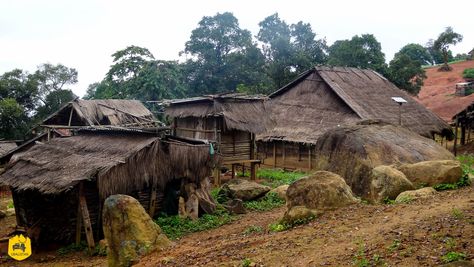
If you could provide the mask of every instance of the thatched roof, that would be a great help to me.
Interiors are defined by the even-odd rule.
[[[169,179],[185,177],[197,178],[209,176],[209,145],[192,145],[182,142],[170,140],[164,140],[148,134],[86,134],[63,138],[56,138],[44,144],[37,144],[19,156],[14,162],[10,162],[5,172],[0,177],[0,184],[10,186],[15,190],[37,190],[42,193],[55,194],[70,190],[82,180],[97,180],[100,195],[104,198],[109,195],[119,193],[127,193],[140,189],[146,184],[164,186]]]
[[[423,136],[430,137],[435,133],[451,137],[452,133],[448,124],[420,104],[405,92],[399,89],[380,74],[372,70],[342,67],[325,67],[319,66],[304,73],[292,82],[270,95],[269,107],[276,127],[257,138],[264,140],[282,140],[294,142],[314,143],[327,129],[347,124],[353,124],[363,120],[378,120],[398,125],[399,115],[399,105],[393,101],[392,97],[403,97],[407,102],[402,105],[402,125]],[[292,93],[292,89],[299,87],[300,92]]]
[[[1,157],[5,154],[6,154],[17,147],[17,142],[15,141],[0,141],[0,157]]]
[[[165,103],[166,107],[165,114],[170,117],[177,118],[195,117],[198,118],[222,116],[224,120],[227,129],[233,129],[257,133],[263,132],[272,127],[273,123],[269,117],[265,115],[267,112],[264,103],[268,98],[260,95],[251,96],[243,94],[233,93],[231,94],[210,95],[185,99],[172,100]]]
[[[87,100],[77,99],[70,102],[44,120],[42,124],[51,125],[68,125],[71,114],[71,109],[73,109],[71,120],[71,126],[93,126],[102,125],[125,126],[138,126],[155,125],[156,120],[151,112],[138,100],[121,100],[117,99],[97,100]]]

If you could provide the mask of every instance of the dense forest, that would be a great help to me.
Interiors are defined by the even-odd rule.
[[[351,39],[335,41],[331,46],[307,23],[300,21],[294,24],[289,24],[280,18],[278,12],[260,21],[258,34],[253,37],[250,31],[241,28],[237,18],[231,13],[227,12],[203,17],[180,53],[186,60],[181,62],[156,59],[147,48],[132,45],[112,54],[113,63],[103,79],[88,86],[84,99],[102,99],[106,98],[135,99],[146,101],[168,99],[226,92],[242,92],[252,94],[267,94],[286,84],[304,71],[316,65],[348,66],[373,69],[385,76],[401,88],[414,95],[418,93],[425,77],[422,66],[444,63],[454,60],[468,58],[466,54],[453,56],[448,47],[462,40],[462,36],[449,27],[436,38],[423,45],[410,43],[401,48],[391,61],[387,63],[380,44],[373,34],[354,35]],[[46,63],[39,66],[33,74],[17,68],[0,75],[0,139],[24,139],[33,126],[62,105],[75,98],[69,86],[77,83],[77,72],[74,68]]]

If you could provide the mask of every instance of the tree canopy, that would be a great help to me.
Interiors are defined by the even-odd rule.
[[[349,40],[339,40],[329,47],[328,65],[366,68],[370,68],[382,74],[387,74],[387,66],[385,62],[385,56],[381,49],[381,45],[372,34],[364,34],[360,36],[356,35]]]
[[[441,70],[449,71],[451,69],[448,64],[448,56],[449,46],[457,44],[457,43],[462,41],[463,37],[462,35],[453,31],[452,27],[447,27],[444,32],[440,33],[440,34],[436,40],[434,41],[433,46],[434,49],[439,51],[443,54],[443,58],[444,64],[440,69]]]

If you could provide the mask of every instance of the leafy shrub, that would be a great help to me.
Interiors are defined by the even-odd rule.
[[[306,173],[300,172],[288,172],[283,170],[265,169],[259,169],[256,177],[267,180],[263,183],[273,188],[283,185],[288,184],[290,184],[299,179],[307,175]]]
[[[456,158],[461,162],[461,167],[463,171],[463,175],[458,182],[451,184],[440,184],[433,186],[434,189],[438,191],[449,190],[457,189],[462,187],[469,186],[470,184],[469,174],[474,174],[474,170],[472,166],[474,165],[474,157],[470,155],[461,155]]]
[[[248,227],[244,230],[243,234],[245,235],[249,235],[253,233],[259,233],[263,232],[263,228],[260,226],[252,225]]]
[[[464,70],[463,73],[463,78],[468,79],[474,79],[474,68],[468,68]]]
[[[85,241],[83,241],[78,244],[74,243],[73,243],[64,247],[62,247],[57,250],[57,254],[62,256],[70,253],[73,252],[85,251],[87,249],[87,245]]]

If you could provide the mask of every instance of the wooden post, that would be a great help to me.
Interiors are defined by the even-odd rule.
[[[213,172],[214,180],[214,185],[216,186],[220,186],[221,181],[220,180],[220,169],[221,168],[217,167],[213,169],[215,170]]]
[[[312,161],[311,148],[311,144],[309,144],[308,156],[309,164],[308,166],[310,171],[312,168]]]
[[[234,179],[235,177],[235,164],[232,164],[232,173],[231,178]]]
[[[468,132],[467,137],[467,143],[471,142],[470,141],[470,137],[471,131],[470,124],[469,122],[467,129]]]
[[[457,145],[458,131],[459,121],[457,117],[456,116],[455,123],[455,128],[454,139],[453,152],[456,157],[457,155]]]
[[[256,163],[252,162],[250,166],[251,180],[256,180],[256,169],[255,167]]]
[[[283,164],[282,164],[283,166],[283,170],[285,167],[285,162],[286,154],[285,150],[286,150],[285,142],[283,142],[282,147],[282,158]]]
[[[461,145],[465,145],[466,141],[466,130],[465,121],[463,121],[463,123],[461,125],[461,136],[460,143]]]
[[[83,190],[83,185],[84,184],[80,183],[79,196],[79,202],[85,230],[89,251],[94,251],[92,250],[96,247],[95,246],[92,229],[90,218],[86,200]]]
[[[49,127],[47,130],[47,141],[50,141],[51,137],[51,130]]]
[[[155,212],[156,207],[157,193],[156,187],[153,186],[151,190],[150,202],[149,213],[150,217],[154,218],[153,217]]]
[[[276,168],[276,141],[273,141],[273,168]]]
[[[72,118],[74,109],[71,104],[71,110],[69,116],[68,126],[71,126]]]
[[[81,233],[82,223],[81,206],[79,202],[78,203],[77,213],[76,222],[76,235],[75,242],[76,240],[76,245],[80,245],[81,239]],[[79,200],[79,196],[78,194],[78,198]]]

